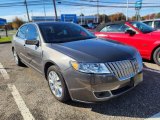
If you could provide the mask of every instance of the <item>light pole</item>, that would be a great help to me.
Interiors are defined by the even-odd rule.
[[[45,4],[44,0],[42,0],[43,4],[43,7],[45,19],[46,22],[46,11]]]
[[[33,20],[33,10],[29,11],[31,12],[31,20]]]
[[[54,0],[53,1],[54,9],[56,21],[58,20],[57,13],[56,5],[56,1]]]
[[[31,14],[33,18],[33,10],[31,10]]]
[[[30,19],[28,9],[27,1],[25,0],[24,1],[24,3],[26,7],[27,17],[28,18],[28,22],[30,22]]]
[[[81,26],[83,23],[83,17],[82,13],[83,9],[82,11],[83,7],[81,7]]]
[[[129,4],[129,0],[127,0],[127,4],[126,13],[126,21],[128,21],[128,10]]]

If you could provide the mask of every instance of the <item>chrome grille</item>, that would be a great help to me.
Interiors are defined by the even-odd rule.
[[[119,80],[123,80],[128,79],[132,77],[136,74],[137,74],[139,69],[138,64],[139,63],[135,60],[124,60],[122,61],[110,62],[106,63],[107,68],[111,71],[109,72],[112,72]]]

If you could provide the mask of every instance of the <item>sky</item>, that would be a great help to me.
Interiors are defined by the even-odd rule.
[[[24,2],[24,0],[0,0],[0,18],[4,18],[8,20],[6,21],[12,21],[16,16],[22,18],[22,19],[27,21],[26,10],[25,6],[18,6],[18,7],[13,5],[9,7],[1,7],[2,4],[7,3],[20,2]],[[97,7],[76,6],[71,6],[63,5],[63,3],[60,4],[56,2],[57,6],[57,12],[59,17],[61,13],[62,14],[75,14],[79,15],[82,13],[85,15],[92,15],[97,13]],[[52,2],[51,1],[53,0],[39,0],[40,2],[37,3],[43,3],[42,1],[44,1],[44,3],[44,4],[37,6],[28,6],[30,18],[32,16],[45,16],[44,11],[44,5],[45,7],[47,16],[54,16],[54,10]],[[112,3],[99,3],[99,5],[104,5],[105,7],[100,7],[99,9],[99,13],[101,14],[105,14],[109,15],[114,13],[121,12],[125,14],[126,14],[126,8],[121,8],[115,7],[109,8],[111,7],[106,7],[108,5],[118,6],[118,4]],[[151,8],[145,8],[141,7],[143,8],[139,11],[142,16],[147,14],[156,13],[160,12],[160,7]],[[97,2],[87,2],[85,1],[90,1],[88,0],[61,0],[63,1],[76,2],[84,4],[90,4],[97,5]],[[146,5],[158,5],[160,6],[160,0],[143,0],[143,3],[152,3]],[[98,0],[101,2],[126,2],[127,4],[127,0]],[[134,8],[129,8],[128,11],[129,18],[130,17],[134,15],[135,15],[135,10]],[[129,0],[129,2],[135,3],[138,0]],[[38,1],[38,0],[26,0],[29,1]],[[47,4],[47,2],[50,2],[50,4]],[[91,1],[97,1],[95,0],[90,0]],[[126,6],[125,3],[124,6]]]

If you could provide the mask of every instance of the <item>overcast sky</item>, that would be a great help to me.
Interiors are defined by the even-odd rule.
[[[75,14],[80,15],[81,11],[84,15],[89,15],[96,14],[97,12],[97,8],[95,7],[91,7],[79,6],[81,7],[66,6],[62,4],[58,4],[57,2],[57,9],[58,15],[62,14]],[[5,18],[9,21],[11,21],[16,16],[20,17],[25,20],[27,19],[26,15],[26,11],[25,6],[21,6],[17,7],[16,6],[13,6],[9,7],[0,7],[0,18]],[[44,10],[43,3],[42,5],[36,6],[29,6],[29,10],[30,16],[44,16]],[[120,8],[116,7],[112,8],[106,7],[101,7],[99,10],[100,14],[104,13],[105,14],[112,14],[118,12],[123,12],[125,15],[126,13],[126,8]],[[141,11],[141,15],[151,14],[152,13],[156,13],[160,12],[160,8],[142,8]],[[46,9],[46,15],[49,16],[54,16],[54,12],[53,5],[52,3],[49,5],[45,5]],[[160,0],[143,0],[143,3],[152,3],[146,5],[159,5],[160,7]],[[5,3],[22,2],[25,0],[0,0],[0,5]],[[83,0],[65,0],[63,1],[76,2],[87,4],[95,4],[96,6],[96,2],[86,2]],[[100,0],[98,1],[105,2],[125,2],[128,0]],[[135,13],[135,12],[134,8],[129,8],[128,12],[129,14],[129,16],[133,16]],[[98,3],[101,5],[116,5],[118,4],[104,3]],[[133,3],[137,1],[138,0],[130,0],[128,1]],[[29,1],[36,1],[38,0],[26,0]],[[45,1],[53,1],[51,0],[44,0]],[[156,4],[151,4],[153,3],[158,3]],[[39,0],[39,1],[43,1],[43,0]],[[95,0],[91,0],[93,1]]]

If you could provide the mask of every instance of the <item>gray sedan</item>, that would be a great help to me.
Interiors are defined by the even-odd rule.
[[[108,40],[108,41],[101,39],[97,38],[92,34],[80,26],[72,23],[54,22],[39,22],[35,23],[28,23],[21,26],[16,34],[13,38],[12,45],[12,49],[15,61],[18,66],[24,64],[33,68],[38,71],[45,76],[49,84],[51,91],[56,99],[62,102],[65,102],[70,99],[77,101],[85,102],[89,102],[104,101],[122,94],[130,90],[136,86],[143,81],[142,67],[142,59],[138,51],[131,47],[123,45],[119,43]]]

